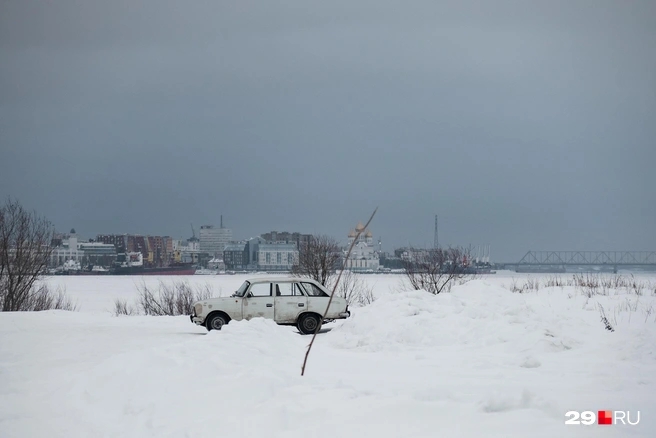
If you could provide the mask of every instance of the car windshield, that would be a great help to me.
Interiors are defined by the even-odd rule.
[[[239,297],[243,297],[245,293],[250,285],[250,282],[248,281],[244,281],[244,282],[237,291],[236,290],[235,296]]]

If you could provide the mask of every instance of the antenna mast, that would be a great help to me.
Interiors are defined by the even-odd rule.
[[[438,235],[438,217],[439,216],[435,215],[435,220],[434,239],[434,247],[436,250],[439,246]]]

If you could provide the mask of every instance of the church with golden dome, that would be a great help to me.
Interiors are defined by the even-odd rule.
[[[363,222],[359,222],[356,229],[351,229],[348,235],[348,242],[346,251],[355,240],[355,244],[346,265],[346,269],[354,271],[377,271],[379,268],[379,255],[375,248],[372,232],[364,227]],[[356,240],[358,232],[360,233]]]

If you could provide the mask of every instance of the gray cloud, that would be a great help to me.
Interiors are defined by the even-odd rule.
[[[656,7],[649,1],[507,2],[297,2],[103,2],[66,0],[58,2],[5,1],[0,9],[0,196],[13,195],[49,217],[61,230],[73,226],[87,237],[102,232],[129,232],[188,236],[188,223],[218,223],[220,213],[239,238],[274,229],[329,233],[340,237],[378,205],[381,209],[371,228],[387,249],[404,244],[431,245],[434,214],[440,214],[441,242],[455,244],[490,243],[498,258],[515,260],[529,249],[654,249],[655,243],[656,193],[654,189],[656,89]]]

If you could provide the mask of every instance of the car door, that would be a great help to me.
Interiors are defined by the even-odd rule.
[[[345,301],[336,297],[333,300],[327,313],[324,315],[330,298],[328,291],[323,289],[316,285],[310,282],[300,282],[301,287],[307,296],[307,310],[322,315],[326,318],[336,318],[340,313],[345,311]]]
[[[265,283],[252,283],[242,302],[243,315],[244,319],[249,320],[253,318],[260,317],[270,319],[274,319],[274,298],[271,293],[272,285],[269,281]]]
[[[275,299],[274,298],[275,306],[274,317],[276,322],[280,324],[291,323],[295,323],[299,314],[306,310],[307,303],[307,299],[297,282],[280,282],[273,284]]]

